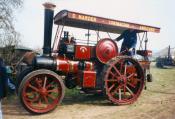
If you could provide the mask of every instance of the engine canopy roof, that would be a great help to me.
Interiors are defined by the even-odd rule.
[[[145,25],[134,23],[117,20],[100,17],[75,12],[64,10],[63,10],[56,14],[56,15],[54,19],[54,23],[58,25],[63,25],[73,27],[82,28],[86,29],[102,31],[106,32],[115,33],[119,33],[119,34],[128,29],[137,30],[139,32],[154,32],[158,33],[160,32],[160,28],[152,26]]]

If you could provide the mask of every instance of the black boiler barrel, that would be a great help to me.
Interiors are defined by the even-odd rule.
[[[44,24],[44,40],[43,51],[43,55],[46,56],[50,56],[51,52],[51,46],[52,32],[53,20],[54,12],[54,8],[57,6],[51,3],[44,3],[43,5],[45,9]]]

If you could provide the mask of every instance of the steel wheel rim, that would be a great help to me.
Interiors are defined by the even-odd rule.
[[[24,103],[28,108],[34,112],[40,113],[44,113],[49,111],[55,108],[56,106],[60,101],[62,94],[62,90],[61,85],[58,79],[54,76],[50,74],[38,74],[34,76],[29,78],[26,82],[23,88],[22,93],[23,97],[22,98]]]
[[[112,102],[120,105],[121,104],[128,104],[132,103],[137,100],[143,88],[144,84],[144,77],[142,69],[138,62],[130,58],[124,58],[112,62],[106,72],[105,77],[105,83],[106,93]]]

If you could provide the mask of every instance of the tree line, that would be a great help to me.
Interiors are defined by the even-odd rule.
[[[15,19],[14,14],[15,10],[19,9],[23,4],[23,0],[0,0],[0,43],[1,53],[1,57],[5,59],[7,63],[10,63],[10,60],[13,53],[14,49],[20,42],[20,34],[15,30],[14,25],[14,21]]]

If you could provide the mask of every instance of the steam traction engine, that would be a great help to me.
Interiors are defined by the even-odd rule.
[[[144,58],[140,61],[128,56],[123,53],[119,53],[117,43],[110,38],[100,38],[99,33],[100,31],[120,34],[121,33],[126,30],[131,29],[135,30],[139,33],[146,34],[150,31],[153,32],[159,32],[159,28],[126,22],[88,15],[64,10],[59,12],[53,19],[53,10],[55,5],[48,3],[44,3],[45,11],[45,16],[44,39],[43,56],[36,56],[33,60],[33,64],[19,74],[18,79],[19,84],[18,93],[21,102],[26,110],[30,112],[39,114],[48,112],[54,109],[62,100],[64,96],[65,90],[65,86],[70,89],[78,86],[82,88],[85,93],[104,93],[112,103],[119,105],[130,104],[136,101],[142,91],[147,78],[150,74],[149,73],[149,63],[148,56],[151,52],[146,48],[147,36],[145,42],[145,49],[141,48],[135,52]],[[72,37],[71,39],[69,36],[69,32],[63,32],[64,26],[74,27],[81,28],[89,30],[94,30],[97,34],[97,38],[95,43],[91,43],[95,41],[90,40],[89,35],[87,40],[79,40]],[[51,42],[52,26],[53,22],[58,25],[58,28],[52,50],[51,47]],[[140,40],[141,42],[144,40]]]

